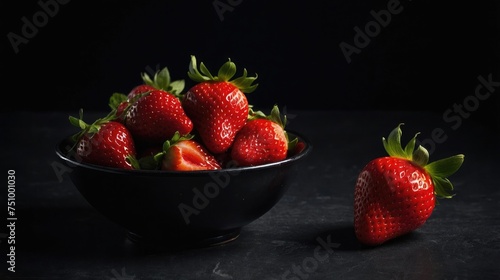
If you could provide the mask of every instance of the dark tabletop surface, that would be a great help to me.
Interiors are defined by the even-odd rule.
[[[68,178],[58,179],[52,165],[57,158],[54,149],[57,142],[75,131],[68,121],[68,115],[77,116],[77,112],[2,113],[1,163],[4,180],[1,203],[0,249],[0,279],[135,279],[421,279],[500,279],[500,267],[497,263],[500,256],[500,218],[499,209],[500,193],[497,179],[499,148],[497,130],[470,119],[462,119],[460,124],[444,121],[442,114],[425,112],[341,111],[288,111],[288,127],[308,137],[314,149],[301,164],[300,176],[291,185],[281,200],[267,213],[242,229],[240,236],[236,240],[220,246],[172,251],[142,250],[126,239],[124,230],[106,219],[88,204]],[[460,153],[465,154],[465,162],[459,171],[449,178],[455,185],[456,196],[439,204],[427,222],[413,233],[374,248],[365,248],[356,241],[353,230],[353,189],[358,173],[369,160],[385,154],[381,141],[399,122],[403,122],[403,142],[421,131],[419,139],[430,147],[431,161]],[[15,229],[7,228],[8,170],[15,170]],[[10,248],[9,237],[15,239],[15,272],[9,271]],[[90,119],[104,114],[88,112],[85,116]],[[444,137],[432,139],[433,132],[440,131]]]

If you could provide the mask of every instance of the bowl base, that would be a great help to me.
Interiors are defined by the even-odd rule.
[[[241,229],[239,228],[233,230],[227,231],[212,235],[200,237],[196,237],[176,238],[166,237],[162,239],[154,238],[148,238],[130,231],[126,231],[126,238],[135,245],[142,247],[152,248],[171,249],[183,249],[207,247],[217,246],[229,243],[235,240],[239,237]]]

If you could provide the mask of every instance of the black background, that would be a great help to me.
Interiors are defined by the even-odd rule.
[[[371,13],[387,9],[387,4],[396,1],[265,1],[261,0],[173,1],[68,1],[65,5],[52,0],[36,1],[3,1],[1,5],[3,99],[2,110],[30,110],[34,111],[57,110],[106,110],[109,96],[114,92],[126,92],[141,82],[140,73],[168,67],[173,79],[186,79],[186,88],[192,84],[186,74],[192,53],[213,72],[229,58],[236,63],[239,75],[244,67],[251,75],[258,74],[259,89],[248,95],[249,103],[266,110],[276,104],[291,110],[372,110],[422,110],[443,113],[470,97],[479,83],[476,77],[492,75],[493,81],[500,81],[500,32],[499,5],[494,2],[441,2],[417,0],[400,0],[401,12],[393,15],[387,25],[381,28],[358,54],[352,54],[349,64],[339,46],[341,41],[354,46],[355,27],[362,29],[374,19]],[[32,24],[43,9],[41,3],[57,3],[57,10],[42,23],[27,43],[19,45],[16,54],[8,34],[21,35],[25,16]],[[499,89],[472,110],[467,118],[498,125],[499,97]]]

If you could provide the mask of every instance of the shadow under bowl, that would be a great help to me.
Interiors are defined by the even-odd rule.
[[[88,203],[109,220],[122,226],[127,232],[127,237],[136,244],[172,247],[203,247],[227,243],[237,238],[242,228],[268,212],[282,197],[289,187],[290,183],[298,174],[299,163],[311,152],[312,146],[306,138],[295,132],[288,132],[291,137],[297,137],[307,145],[301,152],[282,161],[258,166],[228,168],[219,170],[191,171],[127,170],[103,167],[80,162],[69,152],[71,145],[69,137],[57,144],[56,153],[60,161],[70,169],[69,175],[72,182]]]

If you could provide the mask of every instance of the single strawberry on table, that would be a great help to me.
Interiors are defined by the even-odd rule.
[[[457,172],[464,160],[464,155],[460,154],[429,163],[429,153],[424,147],[419,146],[415,149],[417,133],[408,143],[403,150],[401,143],[402,128],[400,123],[389,135],[387,139],[383,138],[383,144],[388,156],[381,157],[371,160],[362,170],[357,179],[354,192],[354,228],[357,239],[363,244],[370,246],[375,246],[411,232],[421,227],[431,215],[437,202],[436,198],[452,198],[453,184],[446,178]]]
[[[245,94],[253,92],[257,88],[258,84],[251,84],[256,80],[257,76],[248,78],[246,69],[243,70],[242,76],[232,79],[236,73],[236,65],[230,60],[223,64],[218,71],[217,76],[212,75],[203,63],[200,62],[199,71],[195,56],[192,55],[188,73],[189,78],[197,83],[189,89],[182,99],[182,104],[185,111],[189,118],[193,121],[195,129],[200,137],[202,142],[211,153],[217,154],[226,152],[232,144],[237,133],[246,123],[249,111],[249,106],[247,98]]]
[[[285,129],[286,121],[286,116],[281,116],[278,106],[275,105],[272,109],[270,114],[266,115],[260,111],[255,112],[251,109],[248,121],[237,133],[230,152],[231,158],[238,166],[253,166],[280,161],[286,159],[289,149],[294,151],[294,146],[298,141],[298,137],[289,141],[288,133]]]
[[[193,140],[193,134],[182,135],[177,131],[172,138],[164,142],[162,151],[150,157],[142,158],[141,163],[145,169],[155,169],[175,171],[213,170],[222,169],[215,157],[211,154],[198,142]]]
[[[105,117],[95,120],[91,125],[83,121],[83,110],[80,110],[80,115],[78,119],[72,116],[68,117],[71,124],[81,129],[81,131],[73,135],[72,139],[74,143],[74,148],[75,157],[83,162],[102,166],[126,169],[138,169],[139,166],[136,160],[136,150],[134,140],[128,129],[120,122],[113,120],[115,116],[113,112]]]

